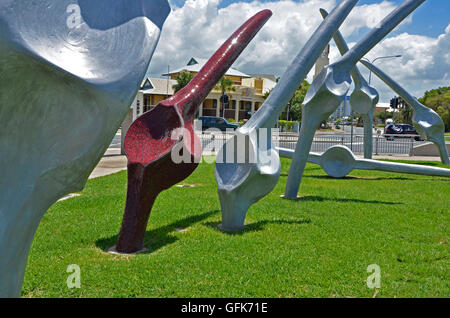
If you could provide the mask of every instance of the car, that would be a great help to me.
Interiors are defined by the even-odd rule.
[[[219,129],[222,131],[226,131],[227,129],[231,129],[235,130],[235,129],[239,128],[239,125],[231,123],[228,122],[225,118],[221,117],[206,116],[202,116],[198,118],[202,123],[202,130],[206,130],[212,128]]]
[[[417,141],[423,141],[423,140],[412,125],[406,124],[396,124],[392,123],[387,125],[386,126],[384,132],[384,133],[386,140],[394,140],[395,138],[408,137],[412,137]]]

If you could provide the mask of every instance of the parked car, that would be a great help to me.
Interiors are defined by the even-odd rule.
[[[228,122],[225,118],[219,117],[205,116],[201,116],[203,117],[199,117],[199,119],[202,123],[202,130],[206,130],[211,128],[220,129],[221,131],[225,131],[228,129],[235,129],[239,128],[239,125],[231,123]]]
[[[395,138],[408,137],[413,137],[417,141],[423,141],[423,140],[412,125],[406,124],[398,124],[390,123],[392,124],[388,124],[385,128],[384,133],[386,140],[394,140]]]

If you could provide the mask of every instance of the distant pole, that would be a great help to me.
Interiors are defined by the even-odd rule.
[[[169,96],[169,91],[170,75],[170,65],[168,65],[167,85],[167,89],[166,98],[170,97]]]
[[[289,118],[290,106],[290,101],[287,105],[287,122],[289,122]]]
[[[353,150],[353,129],[354,113],[352,109],[351,114],[351,140],[350,149]]]
[[[374,64],[374,62],[380,59],[393,58],[398,58],[403,56],[401,55],[392,55],[388,56],[381,56],[376,58],[371,61],[369,59],[365,58],[362,58],[368,61],[372,64]],[[372,72],[373,71],[369,70],[369,77],[368,84],[370,85],[371,82]]]

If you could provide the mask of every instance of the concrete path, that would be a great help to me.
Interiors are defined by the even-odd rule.
[[[109,148],[97,166],[90,175],[89,179],[91,179],[108,175],[116,173],[123,170],[127,170],[127,160],[126,156],[120,154],[120,149],[114,148]]]

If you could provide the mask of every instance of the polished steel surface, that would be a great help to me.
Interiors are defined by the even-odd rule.
[[[295,154],[292,160],[285,191],[285,197],[290,198],[296,198],[299,190],[303,173],[311,147],[315,132],[320,123],[328,118],[344,100],[347,94],[351,84],[351,73],[358,61],[424,1],[425,0],[405,0],[402,4],[384,19],[361,40],[336,62],[324,68],[320,74],[314,80],[306,95],[302,108],[302,122],[300,134],[300,138],[296,146]]]
[[[255,203],[272,191],[278,181],[280,174],[280,160],[272,144],[271,135],[267,130],[273,127],[280,114],[308,73],[334,34],[355,5],[358,0],[344,0],[336,7],[319,27],[298,54],[264,104],[247,123],[236,131],[236,136],[227,141],[217,156],[215,173],[222,212],[222,220],[221,229],[231,231],[241,230],[244,226],[246,214],[251,205]],[[242,161],[236,160],[227,160],[227,158],[235,158],[240,156],[239,149],[248,149],[247,153],[243,156]],[[243,143],[237,148],[233,147],[239,142]]]
[[[413,111],[412,121],[417,131],[425,140],[433,142],[437,147],[439,151],[442,163],[450,165],[449,155],[446,146],[445,135],[445,126],[441,117],[433,110],[427,107],[422,104],[382,70],[367,61],[361,60],[361,62],[397,93],[408,105],[412,107]]]
[[[45,211],[62,196],[82,189],[90,173],[102,157],[127,113],[145,74],[159,37],[162,25],[170,12],[167,0],[22,0],[18,1],[0,0],[0,145],[2,152],[0,161],[0,297],[19,297],[28,253],[35,232]]]
[[[329,148],[326,152],[321,155],[316,153],[309,153],[308,162],[309,162],[321,165],[325,172],[330,176],[336,178],[343,178],[356,169],[367,170],[375,170],[399,173],[450,177],[450,169],[421,165],[390,162],[380,161],[368,159],[360,159],[355,156],[349,148],[345,146],[337,145]],[[294,150],[283,148],[277,148],[281,157],[293,159],[294,154]]]
[[[367,160],[372,158],[373,144],[373,115],[375,107],[379,100],[379,94],[375,89],[369,85],[362,75],[357,66],[355,66],[351,72],[351,76],[355,86],[353,91],[350,96],[350,104],[354,112],[359,113],[363,119],[364,127],[364,156]],[[342,56],[345,55],[349,49],[340,31],[337,31],[333,38]],[[328,14],[326,10],[319,9],[324,19]]]

